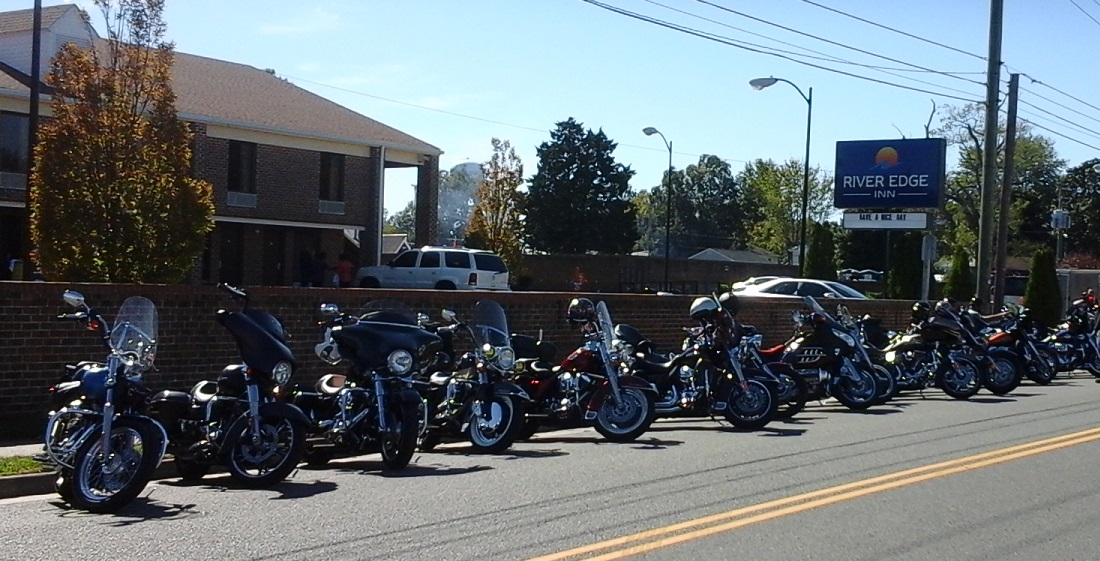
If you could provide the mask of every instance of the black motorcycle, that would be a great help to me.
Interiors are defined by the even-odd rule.
[[[144,488],[163,459],[168,438],[161,426],[143,412],[145,401],[151,392],[144,386],[144,373],[153,367],[157,343],[158,315],[154,304],[144,297],[130,297],[124,301],[112,325],[97,311],[87,306],[83,295],[74,291],[64,291],[64,302],[82,311],[61,315],[56,319],[80,322],[99,336],[108,352],[106,362],[85,361],[75,365],[67,365],[65,374],[59,382],[50,388],[52,410],[46,425],[44,455],[37,458],[57,471],[55,489],[62,499],[76,508],[98,513],[113,512],[131,502]]]
[[[899,383],[903,389],[920,391],[929,387],[941,388],[946,394],[956,399],[965,400],[977,394],[981,388],[985,369],[995,367],[988,358],[976,354],[982,345],[957,319],[942,302],[937,304],[937,314],[931,314],[927,303],[919,302],[914,305],[910,328],[906,332],[894,334],[883,351],[884,360],[899,369],[900,376]]]
[[[287,387],[297,366],[287,343],[288,335],[282,323],[269,312],[249,306],[250,298],[246,291],[226,284],[219,284],[232,300],[243,301],[239,311],[217,310],[215,318],[234,338],[243,362],[226,366],[215,381],[201,381],[188,392],[163,390],[149,399],[148,412],[168,430],[169,451],[173,454],[179,475],[185,480],[200,480],[214,465],[224,465],[235,480],[250,488],[265,488],[284,480],[301,461],[305,447],[307,418],[299,408],[278,400],[278,393]]]
[[[382,301],[369,303],[360,316],[344,313],[334,304],[322,304],[320,310],[326,318],[321,324],[325,330],[323,339],[316,347],[317,356],[331,365],[340,364],[346,358],[349,364],[345,374],[326,374],[311,387],[298,386],[287,393],[287,399],[303,409],[310,421],[307,463],[322,465],[337,454],[348,455],[380,453],[384,467],[400,470],[408,465],[415,450],[421,425],[421,398],[413,386],[415,375],[432,366],[442,345],[440,336],[423,329],[403,305]]]
[[[1078,369],[1083,369],[1100,379],[1100,346],[1097,339],[1100,334],[1100,315],[1094,302],[1082,298],[1074,301],[1067,311],[1065,321],[1054,330],[1041,330],[1042,336],[1041,342],[1050,350],[1052,359],[1058,372],[1071,372]]]
[[[526,406],[531,400],[524,390],[507,379],[516,363],[516,354],[512,347],[506,315],[501,306],[493,300],[479,300],[470,322],[457,322],[453,311],[443,310],[443,316],[448,325],[433,325],[420,321],[423,327],[439,335],[443,342],[443,358],[420,385],[426,423],[421,432],[419,448],[428,452],[445,439],[467,438],[476,453],[500,453],[511,446],[524,427]],[[455,331],[465,331],[472,339],[475,349],[455,357],[454,338]]]

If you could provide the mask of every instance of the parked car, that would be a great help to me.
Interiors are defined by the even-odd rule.
[[[423,246],[402,252],[386,265],[362,267],[357,272],[355,285],[364,288],[394,288],[460,290],[509,290],[509,271],[501,258],[491,251],[454,247]]]
[[[792,278],[779,278],[733,290],[737,295],[752,296],[801,298],[805,296],[811,296],[815,298],[864,299],[870,298],[858,291],[839,282],[814,279]]]

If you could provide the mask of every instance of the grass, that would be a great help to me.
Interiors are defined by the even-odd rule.
[[[43,464],[27,456],[18,456],[14,457],[0,457],[0,476],[5,476],[45,472]]]

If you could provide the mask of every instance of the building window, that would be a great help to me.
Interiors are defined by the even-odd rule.
[[[18,189],[25,189],[27,184],[28,164],[28,151],[29,115],[7,112],[0,112],[0,187]]]
[[[256,144],[248,142],[230,141],[229,146],[228,171],[228,191],[256,194]]]
[[[319,197],[322,200],[333,201],[344,201],[344,155],[340,154],[326,153],[321,153],[320,158],[320,186]]]

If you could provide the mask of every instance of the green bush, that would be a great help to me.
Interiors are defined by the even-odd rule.
[[[1055,259],[1050,249],[1042,248],[1034,256],[1032,262],[1027,286],[1024,297],[1024,305],[1030,308],[1032,317],[1048,326],[1056,325],[1062,317],[1062,297],[1058,280]]]
[[[960,300],[968,300],[975,295],[976,281],[969,264],[970,259],[969,252],[963,247],[956,247],[952,258],[951,267],[945,279],[943,287],[943,297],[950,297]]]

